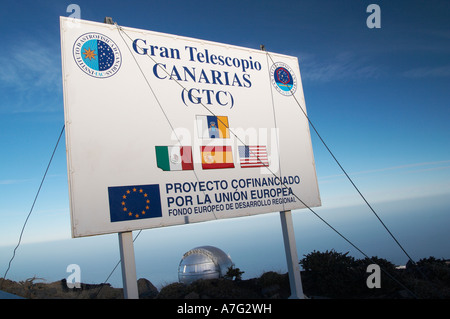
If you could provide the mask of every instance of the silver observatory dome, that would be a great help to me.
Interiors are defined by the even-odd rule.
[[[199,279],[214,279],[223,277],[227,272],[228,268],[234,265],[229,255],[228,255],[220,249],[212,246],[201,246],[190,250],[184,254],[178,268],[178,274],[179,282],[186,284],[189,284]]]

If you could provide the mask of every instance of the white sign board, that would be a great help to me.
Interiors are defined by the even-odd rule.
[[[68,172],[72,228],[72,236],[78,237],[182,224],[303,208],[319,206],[320,200],[308,122],[299,105],[306,111],[297,58],[273,53],[189,38],[80,20],[75,23],[70,19],[61,17],[61,37]]]

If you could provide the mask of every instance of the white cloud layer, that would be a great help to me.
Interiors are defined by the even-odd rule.
[[[53,111],[60,108],[60,105],[55,107],[54,102],[61,100],[62,92],[60,50],[58,46],[49,46],[35,40],[29,41],[25,40],[20,43],[26,43],[26,46],[12,45],[9,50],[2,50],[0,53],[0,91],[3,97],[2,101],[0,101],[0,113],[11,113],[36,111],[43,112]]]

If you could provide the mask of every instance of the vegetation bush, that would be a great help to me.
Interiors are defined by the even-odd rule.
[[[420,259],[417,263],[408,262],[406,266],[405,275],[405,279],[409,285],[413,288],[419,298],[446,299],[450,299],[450,265],[443,259],[437,259],[433,257]]]
[[[348,297],[354,295],[356,287],[359,292],[361,287],[361,278],[360,270],[354,258],[345,253],[338,253],[333,250],[327,251],[323,253],[315,251],[305,256],[300,262],[301,266],[303,267],[304,275],[302,276],[304,289],[315,295],[331,297]],[[365,278],[362,282],[365,283]]]
[[[235,266],[231,266],[227,268],[227,272],[224,277],[226,279],[237,280],[241,280],[242,278],[242,274],[244,274],[244,271],[242,271],[238,268],[233,267]]]
[[[303,268],[302,275],[303,288],[306,294],[334,298],[450,298],[450,266],[443,259],[439,260],[433,257],[422,259],[416,263],[408,263],[406,269],[396,269],[395,265],[385,259],[374,257],[357,260],[346,253],[340,253],[333,250],[322,252],[314,251],[299,261]],[[371,264],[379,265],[381,272],[381,288],[368,288],[367,279],[372,274],[367,272],[367,267]]]

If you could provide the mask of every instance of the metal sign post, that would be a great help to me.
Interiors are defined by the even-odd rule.
[[[297,252],[294,232],[292,218],[292,214],[290,210],[285,211],[281,211],[280,214],[286,257],[288,270],[291,294],[290,299],[304,299],[303,289],[302,286],[300,273],[298,256]]]
[[[139,299],[137,284],[137,280],[136,271],[134,249],[133,242],[132,231],[127,232],[118,232],[121,263],[123,285],[124,299]],[[104,22],[106,24],[114,24],[114,23],[111,17],[105,17]]]
[[[118,232],[121,263],[123,285],[124,299],[139,299],[137,283],[136,269],[133,242],[132,231],[127,232]]]

